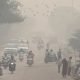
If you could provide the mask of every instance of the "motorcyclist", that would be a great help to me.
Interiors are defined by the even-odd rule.
[[[28,55],[27,56],[27,63],[30,67],[34,62],[33,58],[34,60],[34,55],[32,51],[29,51]]]
[[[12,74],[14,70],[15,72],[16,67],[16,64],[12,62],[12,63],[9,64],[9,72],[10,70]]]
[[[30,58],[32,58],[33,61],[34,55],[32,51],[29,51],[28,56],[27,54],[27,59]]]
[[[2,64],[5,69],[8,67],[9,63],[9,58],[7,56],[3,56],[2,59]]]
[[[15,62],[16,62],[13,55],[11,55],[11,59],[9,65],[9,72],[10,70],[12,74],[14,70],[15,71],[16,66]]]

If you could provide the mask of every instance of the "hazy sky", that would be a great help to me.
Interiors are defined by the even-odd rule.
[[[54,37],[52,38],[56,37],[56,39],[60,40],[61,45],[63,43],[65,43],[67,32],[66,34],[66,29],[68,29],[64,26],[60,27],[62,28],[54,27],[52,28],[49,23],[48,20],[48,18],[51,14],[56,8],[57,7],[61,7],[61,6],[65,7],[64,6],[68,7],[72,7],[72,2],[73,0],[17,0],[21,2],[22,2],[23,6],[22,11],[23,9],[23,13],[27,16],[25,21],[23,23],[15,25],[15,27],[11,28],[13,29],[11,30],[16,32],[18,29],[19,27],[19,30],[21,31],[17,32],[17,35],[24,37],[26,37],[26,38],[30,36],[36,35],[40,35],[40,34],[44,37],[45,35],[45,38],[49,39],[50,37]],[[74,7],[76,9],[79,11],[80,11],[80,0],[74,0]],[[17,26],[20,26],[18,27],[17,28],[16,30],[16,25]]]
[[[58,6],[72,6],[73,3],[74,3],[74,6],[77,9],[80,10],[80,0],[17,0],[23,3],[25,9],[25,11],[29,11],[30,12],[30,9],[34,11],[34,14],[35,12],[40,11],[41,14],[45,8],[45,12],[47,10],[47,7],[50,10],[53,9],[55,4],[56,4],[56,6],[58,7]],[[74,1],[74,2],[73,1]],[[73,2],[73,3],[72,2]]]

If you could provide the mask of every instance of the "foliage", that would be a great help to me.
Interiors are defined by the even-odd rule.
[[[20,2],[18,2],[15,0],[0,0],[0,23],[4,23],[2,24],[6,23],[10,23],[21,22],[24,20],[24,17],[22,16],[20,11],[19,8],[21,6]]]
[[[75,31],[77,32],[72,35],[74,36],[70,38],[69,41],[69,46],[70,46],[74,49],[78,51],[80,51],[80,30],[77,30],[79,31]]]

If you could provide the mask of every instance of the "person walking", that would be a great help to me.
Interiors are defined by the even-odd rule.
[[[62,52],[60,48],[57,54],[57,58],[58,60],[62,58]]]
[[[60,59],[57,61],[58,69],[58,73],[62,72],[61,71],[62,59]]]
[[[72,57],[69,57],[68,64],[68,76],[70,76],[71,72],[72,63],[71,59],[72,61]]]
[[[62,67],[62,75],[65,79],[66,78],[68,66],[68,62],[65,57],[62,61],[63,66]]]
[[[60,73],[60,71],[62,63],[62,53],[60,48],[57,54],[57,61],[58,69],[58,73]]]

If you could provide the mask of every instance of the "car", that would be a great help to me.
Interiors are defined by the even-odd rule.
[[[46,62],[44,63],[52,62],[56,62],[57,60],[56,54],[50,55],[47,54],[45,57],[44,61]]]
[[[17,48],[4,48],[4,54],[9,55],[17,55]]]

